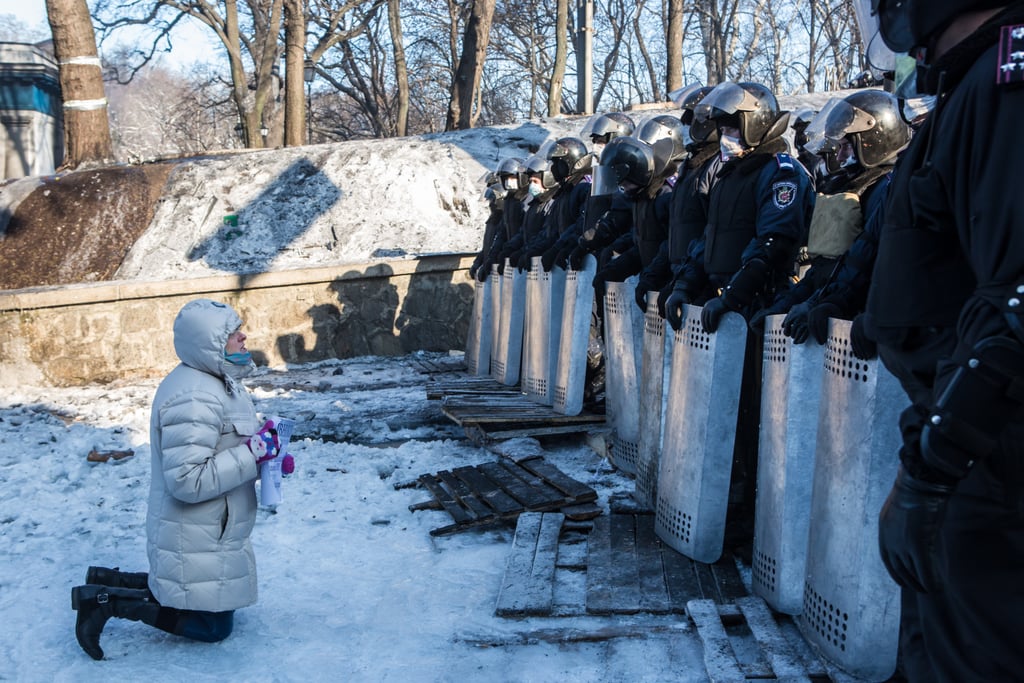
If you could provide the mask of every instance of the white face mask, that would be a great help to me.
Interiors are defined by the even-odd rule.
[[[741,155],[746,149],[740,138],[724,135],[720,135],[720,158],[724,162]]]
[[[518,190],[518,180],[514,177],[509,177],[504,180],[505,189],[511,192]]]

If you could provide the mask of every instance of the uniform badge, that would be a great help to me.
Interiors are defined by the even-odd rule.
[[[797,190],[797,184],[787,181],[773,183],[772,192],[773,202],[778,209],[783,210],[790,206],[795,201]]]
[[[1024,82],[1024,25],[1001,26],[996,78],[996,83],[1001,85]]]

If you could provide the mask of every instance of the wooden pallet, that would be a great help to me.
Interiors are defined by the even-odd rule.
[[[732,558],[726,558],[713,565],[693,562],[662,543],[655,537],[653,515],[614,514],[597,517],[589,533],[567,532],[560,515],[523,513],[519,518],[496,610],[498,616],[568,616],[648,613],[655,614],[685,614],[687,602],[696,599],[709,599],[716,603],[730,602],[747,593]],[[573,591],[573,580],[560,580],[567,573],[585,574],[583,580]]]
[[[851,681],[852,679],[827,666],[812,653],[809,647],[796,630],[790,617],[773,614],[762,598],[749,596],[737,599],[733,605],[721,605],[709,600],[694,600],[687,603],[687,611],[695,625],[703,646],[705,666],[710,680],[716,683],[745,683],[752,680],[785,681],[789,683],[808,683],[826,681]]]
[[[505,385],[491,378],[467,375],[452,379],[432,381],[426,387],[428,399],[441,401],[442,412],[463,428],[470,439],[482,444],[509,438],[589,432],[604,428],[605,416],[585,411],[573,416],[560,414],[551,407],[534,402],[516,386]]]
[[[411,510],[446,510],[451,516],[454,523],[431,530],[431,535],[438,536],[514,520],[526,511],[550,511],[595,501],[598,495],[593,489],[571,478],[542,458],[534,458],[516,463],[504,459],[475,466],[468,466],[420,476],[418,482],[434,496],[431,500],[409,506]]]

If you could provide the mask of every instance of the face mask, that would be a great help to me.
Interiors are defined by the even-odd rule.
[[[913,124],[920,118],[926,115],[933,110],[937,100],[937,96],[932,95],[910,98],[902,101],[901,112],[904,119],[908,124]]]
[[[532,197],[536,197],[543,194],[544,190],[539,184],[531,183],[528,187],[527,192]]]
[[[504,180],[504,185],[506,190],[511,191],[516,191],[518,188],[518,183],[517,179],[513,177],[509,177]]]
[[[252,355],[250,351],[228,354],[225,350],[224,355],[224,359],[229,363],[236,366],[249,366],[252,362]]]
[[[727,161],[742,154],[746,149],[739,138],[731,136],[720,135],[720,155],[722,162]]]
[[[858,161],[855,154],[852,154],[841,164],[841,168],[847,168],[856,165]]]

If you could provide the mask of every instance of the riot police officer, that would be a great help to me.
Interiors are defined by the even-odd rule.
[[[879,517],[880,552],[888,572],[904,589],[901,647],[905,674],[912,681],[1009,681],[1024,678],[1024,580],[1024,348],[1024,229],[1024,199],[1017,171],[1024,134],[1020,124],[1024,101],[1024,3],[1001,0],[881,0],[876,3],[882,38],[896,52],[917,54],[916,82],[919,93],[938,95],[938,103],[902,157],[891,184],[867,306],[867,331],[877,341],[881,360],[899,378],[913,405],[901,415],[900,470]]]
[[[775,96],[761,84],[725,82],[715,87],[695,108],[694,126],[713,126],[718,130],[720,153],[723,163],[709,197],[706,227],[702,237],[691,242],[689,252],[666,303],[666,319],[676,330],[680,327],[683,304],[703,304],[701,325],[713,334],[726,311],[738,311],[747,318],[769,303],[794,272],[799,248],[805,242],[815,199],[810,178],[803,166],[788,154],[788,146],[782,137],[788,126],[788,113],[780,110]],[[726,542],[744,557],[751,549],[757,461],[757,438],[760,413],[761,335],[748,334],[739,406],[730,496],[732,505],[727,519]]]

